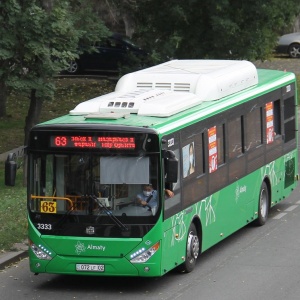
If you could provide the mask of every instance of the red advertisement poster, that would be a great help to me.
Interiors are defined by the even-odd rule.
[[[269,144],[273,142],[274,140],[274,122],[273,124],[274,119],[273,106],[273,102],[270,102],[266,103],[266,134],[267,144]]]
[[[208,129],[208,137],[209,155],[209,173],[211,173],[217,170],[217,133],[216,126],[215,126]]]

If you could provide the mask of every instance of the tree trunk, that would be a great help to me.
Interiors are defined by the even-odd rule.
[[[37,98],[36,95],[36,90],[34,89],[31,90],[30,101],[30,106],[28,112],[28,114],[25,120],[25,124],[24,133],[25,133],[24,144],[25,146],[28,145],[29,136],[29,132],[32,127],[39,122],[39,119],[42,108],[43,101],[41,98]]]
[[[30,96],[30,106],[28,112],[28,114],[25,120],[24,135],[24,145],[27,146],[29,141],[29,133],[31,128],[39,122],[39,119],[42,108],[43,101],[42,99],[37,97],[36,94],[36,90],[32,88]],[[27,182],[28,159],[28,155],[24,155],[23,177],[23,185],[26,186]],[[49,13],[52,11],[53,5],[54,0],[42,0],[42,6],[44,7],[45,11]]]
[[[29,134],[30,130],[33,126],[39,122],[39,119],[42,108],[43,100],[39,98],[36,97],[36,90],[32,88],[30,98],[30,106],[28,112],[28,114],[25,120],[24,137],[25,135],[24,142],[24,146],[28,145],[29,138]],[[23,168],[23,185],[26,186],[27,180],[27,174],[28,162],[27,155],[24,155]]]
[[[0,80],[0,117],[5,117],[7,113],[6,111],[7,95],[8,91],[5,82]]]
[[[123,12],[123,16],[122,16],[125,27],[125,31],[127,36],[131,38],[135,30],[135,24],[134,20],[131,15],[125,12],[124,14]]]

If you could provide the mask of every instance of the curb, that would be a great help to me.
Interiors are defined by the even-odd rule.
[[[20,260],[25,258],[28,257],[28,250],[19,250],[21,251],[11,252],[6,252],[2,254],[0,254],[0,270],[3,270],[8,267],[12,264],[19,262]]]

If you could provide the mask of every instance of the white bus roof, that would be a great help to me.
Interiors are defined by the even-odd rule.
[[[152,116],[167,117],[194,106],[201,104],[202,101],[213,101],[238,92],[258,84],[258,77],[256,68],[252,63],[247,61],[227,60],[173,60],[162,64],[125,75],[121,77],[117,84],[114,92],[80,103],[75,109],[70,111],[70,115],[86,115],[93,114],[94,117],[112,118],[117,115],[125,115],[131,113],[135,113],[139,115]]]

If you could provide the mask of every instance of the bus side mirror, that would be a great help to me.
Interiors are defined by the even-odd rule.
[[[170,150],[166,150],[164,155],[165,177],[165,182],[172,183],[176,183],[178,180],[178,160],[176,157],[174,152]]]

